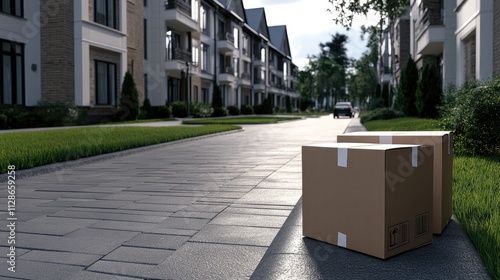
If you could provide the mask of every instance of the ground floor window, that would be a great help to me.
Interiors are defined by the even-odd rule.
[[[25,77],[24,64],[24,45],[18,43],[0,39],[0,104],[13,104],[24,105],[24,81]]]
[[[96,105],[116,105],[117,78],[117,64],[101,61],[95,60],[95,85]]]
[[[202,93],[202,99],[203,103],[207,104],[210,103],[209,98],[209,92],[208,88],[203,88],[201,89]]]
[[[180,79],[172,78],[170,76],[168,83],[168,100],[170,103],[181,100],[180,99],[181,93],[181,81]]]

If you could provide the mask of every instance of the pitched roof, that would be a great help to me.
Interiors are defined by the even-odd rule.
[[[287,34],[286,25],[280,25],[278,26],[270,26],[268,27],[270,36],[270,39],[271,43],[281,51],[286,54],[286,55],[291,56],[291,52],[290,51],[288,38]]]
[[[258,33],[262,34],[263,35],[267,38],[269,38],[269,31],[267,26],[267,22],[264,8],[254,8],[252,9],[245,9],[246,17],[248,25]]]

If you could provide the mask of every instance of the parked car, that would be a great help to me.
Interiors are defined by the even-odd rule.
[[[355,113],[352,106],[350,102],[337,102],[333,110],[333,115],[334,119],[335,117],[339,118],[340,115],[345,116],[349,116],[349,118],[355,117],[354,116]]]

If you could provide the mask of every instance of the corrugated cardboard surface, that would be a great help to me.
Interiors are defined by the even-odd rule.
[[[309,145],[302,148],[303,181],[303,235],[312,238],[384,259],[402,252],[430,243],[432,239],[432,233],[430,229],[424,234],[416,237],[415,218],[427,214],[429,224],[432,219],[432,147],[418,147],[419,167],[412,167],[412,152],[416,146],[406,145],[374,145],[343,143]],[[347,149],[346,167],[339,165],[339,150]],[[399,240],[404,231],[406,235],[405,240]],[[395,228],[397,233],[390,236]]]
[[[373,143],[390,142],[394,144],[409,144],[430,145],[434,146],[434,175],[433,182],[434,186],[433,193],[433,234],[441,234],[451,218],[452,214],[452,180],[453,158],[453,141],[452,133],[448,131],[396,131],[392,132],[380,131],[382,132],[375,131],[373,132],[359,132],[349,133],[337,136],[337,142]]]

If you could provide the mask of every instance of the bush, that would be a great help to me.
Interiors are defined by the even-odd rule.
[[[240,114],[240,113],[239,109],[235,106],[228,106],[227,109],[230,115],[235,116]]]
[[[183,118],[187,117],[187,107],[185,103],[181,101],[176,101],[171,104],[172,112],[173,116],[179,118]]]
[[[227,116],[227,111],[223,106],[222,94],[219,86],[218,85],[214,85],[214,89],[212,102],[212,106],[214,110],[212,116],[215,117]]]
[[[240,110],[243,115],[249,115],[253,114],[253,107],[251,105],[245,104],[243,105],[241,105],[241,110]]]
[[[120,104],[119,109],[116,117],[120,120],[138,120],[140,113],[140,108],[138,92],[136,86],[135,82],[131,73],[127,71],[124,78],[120,100]]]
[[[421,72],[420,78],[418,82],[416,94],[416,105],[418,112],[418,116],[421,118],[438,118],[438,108],[441,104],[442,94],[441,83],[441,79],[439,73],[435,64],[430,64],[426,63],[422,69]]]
[[[286,96],[286,112],[288,113],[292,113],[292,111],[291,98],[288,96]]]
[[[171,113],[170,108],[169,106],[164,105],[162,106],[152,106],[150,110],[149,118],[158,118],[162,119],[165,118],[170,118]]]
[[[454,131],[454,136],[455,150],[459,153],[472,155],[487,154],[500,154],[500,77],[498,76],[491,81],[483,84],[477,83],[468,84],[455,92],[446,96],[444,105],[441,112],[443,117],[441,120],[444,129]]]
[[[0,114],[1,114],[6,116],[6,120],[5,124],[3,128],[9,129],[16,128],[22,128],[31,127],[32,119],[30,114],[28,108],[15,105],[0,105]]]
[[[254,109],[255,114],[273,114],[273,110],[272,101],[270,97],[268,97],[260,104],[255,106]]]
[[[4,129],[7,128],[7,116],[3,114],[0,114],[0,129]]]
[[[61,102],[50,103],[48,102],[39,102],[37,107],[31,108],[30,118],[26,121],[29,121],[31,127],[43,127],[64,126],[69,125],[80,124],[84,122],[86,118],[86,115],[84,109],[77,108],[69,104]]]
[[[395,109],[399,110],[408,116],[417,116],[418,112],[415,103],[415,96],[417,88],[417,84],[419,79],[418,72],[415,62],[410,55],[402,71],[399,87],[396,98],[395,103]]]
[[[213,113],[214,109],[208,104],[207,104],[200,102],[194,102],[190,104],[191,106],[191,114],[192,114],[194,118],[203,118],[210,117]]]
[[[147,98],[146,98],[143,103],[143,105],[140,109],[140,114],[139,118],[142,119],[147,119],[152,118],[151,115],[151,107],[152,107],[149,99]]]
[[[300,110],[303,111],[307,111],[309,107],[310,108],[313,104],[313,102],[311,100],[305,99],[301,99],[300,102]]]
[[[367,112],[363,112],[360,118],[361,123],[366,123],[364,122],[375,120],[384,120],[396,118],[404,117],[404,114],[402,112],[394,110],[390,108],[378,108],[378,109],[371,111]]]

